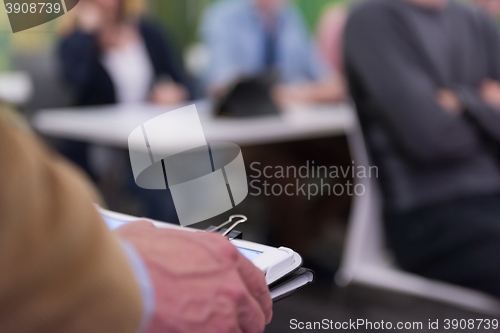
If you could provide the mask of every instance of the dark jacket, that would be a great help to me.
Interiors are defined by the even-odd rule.
[[[100,61],[101,51],[94,35],[87,34],[77,30],[62,40],[59,47],[59,54],[61,65],[61,70],[64,78],[75,92],[78,106],[88,105],[111,104],[116,103],[116,96],[113,82]],[[192,98],[194,93],[191,85],[185,73],[174,49],[169,41],[165,39],[160,30],[155,25],[142,20],[139,24],[139,31],[145,43],[154,71],[156,81],[165,76],[169,76],[176,82],[187,88]]]
[[[454,66],[453,77],[447,79],[439,75],[439,68],[422,46],[422,40],[409,22],[407,2],[403,0],[368,0],[354,9],[347,23],[345,34],[345,63],[350,88],[374,162],[378,165],[387,210],[400,212],[437,204],[458,198],[500,191],[500,171],[498,159],[489,148],[500,143],[500,110],[484,102],[477,91],[483,79],[490,78],[500,81],[500,35],[492,19],[476,8],[450,0],[448,9],[454,31],[452,38],[455,42],[455,52],[451,54],[448,63]],[[460,96],[465,107],[464,115],[454,115],[446,111],[438,104],[436,96],[439,88],[452,89]]]

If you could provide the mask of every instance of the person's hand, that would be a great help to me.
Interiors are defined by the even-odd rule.
[[[156,85],[153,89],[151,96],[151,100],[154,104],[165,105],[174,105],[184,103],[187,99],[187,94],[186,89],[179,85],[175,83],[171,82],[164,82]]]
[[[437,93],[437,101],[440,106],[446,111],[452,114],[457,115],[463,113],[463,107],[461,102],[457,95],[452,91],[448,89],[439,89]]]
[[[272,92],[273,98],[279,105],[284,106],[296,104],[303,104],[312,103],[313,101],[312,94],[313,96],[312,87],[309,85],[290,85],[292,86],[284,85],[279,85],[274,87]]]
[[[248,260],[226,239],[218,234],[206,233],[198,233],[176,230],[155,228],[150,222],[140,221],[123,226],[116,231],[120,238],[132,244],[144,260],[155,289],[155,312],[148,332],[207,333],[226,333],[233,332],[258,333],[263,332],[265,325],[270,322],[272,315],[272,301],[262,272]]]
[[[484,81],[483,82],[480,88],[480,93],[484,101],[485,101],[493,106],[497,108],[500,108],[500,82],[494,80],[488,79]]]

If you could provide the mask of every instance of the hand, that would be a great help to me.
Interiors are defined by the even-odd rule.
[[[191,232],[157,228],[147,221],[139,221],[123,226],[116,231],[122,239],[132,244],[144,260],[154,285],[156,302],[155,312],[148,332],[207,333],[245,332],[252,333],[263,332],[265,324],[269,323],[272,316],[272,302],[263,273],[248,260],[242,256],[228,240],[217,234]]]
[[[497,81],[489,79],[485,80],[484,80],[480,88],[480,93],[484,101],[485,101],[493,106],[497,108],[500,108],[500,83]]]
[[[312,82],[299,85],[279,85],[274,88],[273,92],[273,96],[276,102],[281,105],[298,104],[328,103],[344,101],[347,96],[346,87],[343,77],[338,76],[321,82]]]
[[[457,95],[452,91],[448,89],[439,89],[437,93],[437,100],[439,105],[446,111],[452,114],[458,115],[463,112],[463,107]]]
[[[187,93],[185,89],[181,86],[175,83],[171,82],[163,82],[165,83],[160,83],[155,86],[151,95],[151,100],[154,104],[165,105],[174,105],[184,103],[187,99]]]
[[[301,85],[291,86],[283,85],[279,85],[274,87],[272,93],[273,98],[279,105],[284,106],[296,104],[307,104],[313,102],[312,94],[312,90],[311,86],[307,85]]]

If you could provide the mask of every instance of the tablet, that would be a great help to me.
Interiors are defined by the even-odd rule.
[[[302,266],[302,259],[299,254],[288,248],[282,247],[277,248],[243,240],[235,239],[230,241],[238,250],[243,255],[248,259],[264,273],[268,285],[293,272]],[[97,207],[103,219],[111,229],[115,229],[130,222],[138,220],[140,218],[110,211]],[[186,227],[179,226],[174,224],[145,219],[152,222],[156,227],[160,228],[175,229],[193,232],[202,232],[202,230]]]

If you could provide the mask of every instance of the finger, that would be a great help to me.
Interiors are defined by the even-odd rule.
[[[272,315],[272,301],[269,290],[266,283],[264,274],[250,261],[243,256],[227,239],[217,234],[206,233],[202,235],[197,235],[203,240],[202,244],[206,247],[208,251],[215,255],[217,259],[234,263],[241,278],[250,293],[255,299],[260,306],[265,316],[266,323],[270,322]]]
[[[265,278],[264,274],[250,261],[243,256],[241,254],[238,264],[238,270],[242,279],[253,297],[254,297],[264,312],[266,324],[270,322],[272,317],[272,307],[273,305],[271,297]]]
[[[185,331],[188,332],[217,333],[246,333],[242,329],[239,322],[238,323],[238,318],[236,312],[233,312],[229,318],[225,316],[215,316],[211,318],[208,322],[204,323],[202,327],[198,326],[196,331],[193,330]],[[160,331],[154,331],[155,333]]]

